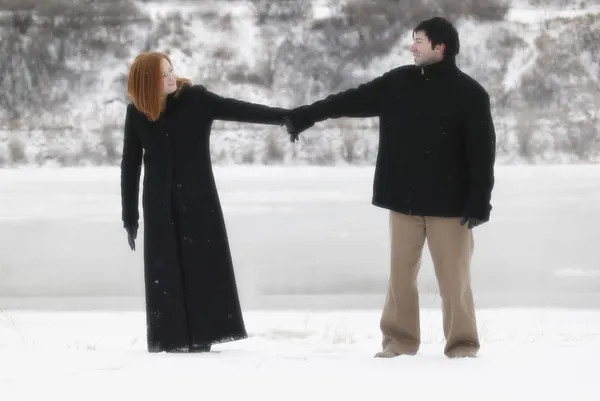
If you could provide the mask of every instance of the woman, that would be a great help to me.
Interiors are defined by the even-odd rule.
[[[144,176],[142,202],[144,221],[144,272],[148,352],[177,352],[210,351],[212,344],[247,338],[239,300],[224,220],[212,170],[209,148],[209,137],[213,120],[223,120],[276,125],[282,125],[286,110],[221,97],[198,85],[192,85],[189,80],[175,77],[170,59],[165,54],[154,52],[140,54],[131,65],[128,81],[128,93],[132,101],[127,107],[121,168],[122,219],[127,232],[130,246],[134,251],[139,218],[138,199],[142,159],[144,164]]]

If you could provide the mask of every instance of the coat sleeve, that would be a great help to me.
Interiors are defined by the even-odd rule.
[[[197,85],[195,89],[200,95],[200,104],[209,107],[211,111],[213,119],[218,120],[242,122],[275,125],[283,125],[284,117],[289,113],[288,109],[272,107],[260,104],[243,101],[231,98],[222,97],[208,90],[203,86]]]
[[[328,119],[344,117],[374,117],[379,116],[386,100],[386,95],[390,81],[390,77],[395,73],[395,69],[370,81],[353,88],[334,94],[330,95],[323,99],[315,102],[309,105],[302,106],[292,110],[290,117],[291,122],[295,129],[301,132],[318,122]]]
[[[125,119],[123,145],[121,167],[121,189],[122,219],[125,227],[138,227],[139,213],[138,205],[139,199],[139,189],[143,151],[142,145],[133,123],[133,105],[128,105]]]
[[[465,152],[467,159],[470,186],[465,214],[484,221],[489,221],[491,209],[491,194],[495,183],[494,172],[496,145],[496,134],[491,111],[489,94],[482,88],[477,88],[470,97],[469,107],[466,111]]]

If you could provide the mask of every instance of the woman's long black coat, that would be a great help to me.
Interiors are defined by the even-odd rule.
[[[125,226],[138,226],[138,199],[142,160],[144,165],[144,173],[142,201],[144,224],[144,271],[148,350],[152,352],[186,350],[247,337],[241,310],[225,224],[212,170],[209,148],[209,137],[213,120],[222,120],[279,125],[288,111],[221,97],[198,85],[184,85],[179,91],[167,97],[165,109],[158,121],[152,122],[131,104],[127,107],[121,168],[122,217]]]

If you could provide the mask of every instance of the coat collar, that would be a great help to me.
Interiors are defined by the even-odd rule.
[[[443,76],[449,73],[457,71],[457,67],[454,59],[449,58],[441,61],[418,68],[419,75],[426,77],[432,77]]]

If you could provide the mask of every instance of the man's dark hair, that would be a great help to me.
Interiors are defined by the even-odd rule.
[[[450,58],[454,59],[459,53],[460,48],[459,35],[457,30],[451,22],[441,17],[433,17],[433,18],[420,22],[413,31],[413,34],[422,30],[432,43],[432,48],[443,43],[445,45],[444,58]]]

